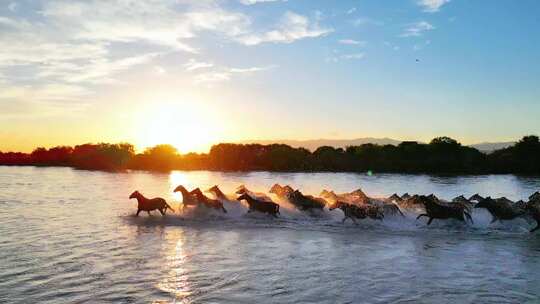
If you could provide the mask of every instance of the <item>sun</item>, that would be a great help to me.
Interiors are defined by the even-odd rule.
[[[136,138],[137,146],[142,149],[160,144],[170,144],[177,148],[181,153],[194,152],[207,152],[210,146],[217,141],[219,132],[215,118],[209,110],[204,108],[196,103],[180,102],[161,102],[159,103],[153,103],[142,108],[136,116]]]

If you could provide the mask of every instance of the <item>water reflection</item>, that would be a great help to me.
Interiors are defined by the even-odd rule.
[[[166,256],[167,261],[165,268],[169,270],[168,274],[162,281],[158,283],[157,288],[174,296],[174,300],[170,303],[190,303],[189,297],[192,293],[189,274],[186,268],[187,263],[189,263],[189,256],[186,251],[185,246],[185,240],[184,231],[179,229],[179,230],[170,231],[168,238],[176,239],[176,245],[172,247],[171,252]],[[154,302],[157,303],[164,303],[162,302]]]

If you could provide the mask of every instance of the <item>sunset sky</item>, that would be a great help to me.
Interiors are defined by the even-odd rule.
[[[30,151],[37,146],[71,145],[88,142],[132,142],[139,149],[160,143],[171,143],[182,151],[206,151],[211,143],[252,139],[295,139],[381,137],[428,141],[435,136],[448,135],[466,144],[488,141],[516,140],[525,134],[540,134],[540,0],[511,1],[421,0],[382,1],[378,0],[334,1],[302,0],[165,0],[135,1],[20,0],[0,2],[0,150]]]

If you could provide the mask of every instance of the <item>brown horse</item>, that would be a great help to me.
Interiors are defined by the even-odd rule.
[[[250,190],[244,185],[240,185],[237,189],[235,193],[239,195],[246,194],[250,195],[249,196],[258,200],[270,202],[272,202],[272,200],[270,197],[263,193],[256,193]]]
[[[138,216],[141,211],[146,211],[150,215],[151,215],[150,211],[157,210],[164,216],[167,209],[174,211],[167,203],[164,199],[159,197],[155,198],[149,199],[145,197],[138,191],[134,191],[129,197],[129,199],[135,198],[138,202],[138,209],[136,215]]]
[[[285,197],[289,194],[295,191],[294,190],[294,189],[288,185],[284,186],[282,186],[279,184],[274,184],[269,191],[269,193],[272,193],[276,195],[280,198],[284,198]]]
[[[222,200],[230,200],[219,188],[217,185],[215,185],[205,191],[206,192],[208,192],[214,194],[217,199]]]
[[[356,219],[364,219],[368,217],[378,220],[383,220],[384,216],[380,209],[374,206],[367,205],[363,205],[359,206],[340,201],[338,201],[328,207],[330,211],[331,211],[337,208],[341,209],[344,213],[344,217],[342,221],[344,223],[347,219],[351,219],[356,225],[357,223]]]
[[[211,199],[205,196],[199,188],[196,188],[189,193],[195,196],[199,202],[206,206],[206,207],[214,209],[221,210],[225,213],[227,213],[227,211],[224,207],[221,201],[213,199]]]
[[[188,206],[197,206],[199,203],[195,195],[191,194],[184,186],[180,185],[174,189],[174,192],[181,192],[182,194],[183,199],[182,204],[182,210],[183,210]]]

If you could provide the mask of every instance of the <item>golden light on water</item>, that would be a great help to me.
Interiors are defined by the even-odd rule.
[[[175,299],[170,303],[188,303],[190,302],[188,297],[192,294],[188,272],[185,266],[189,260],[189,256],[185,251],[185,241],[184,232],[181,230],[172,231],[170,237],[176,240],[176,245],[172,247],[171,251],[167,257],[167,263],[165,266],[169,271],[167,275],[157,286],[160,290],[174,295]]]

